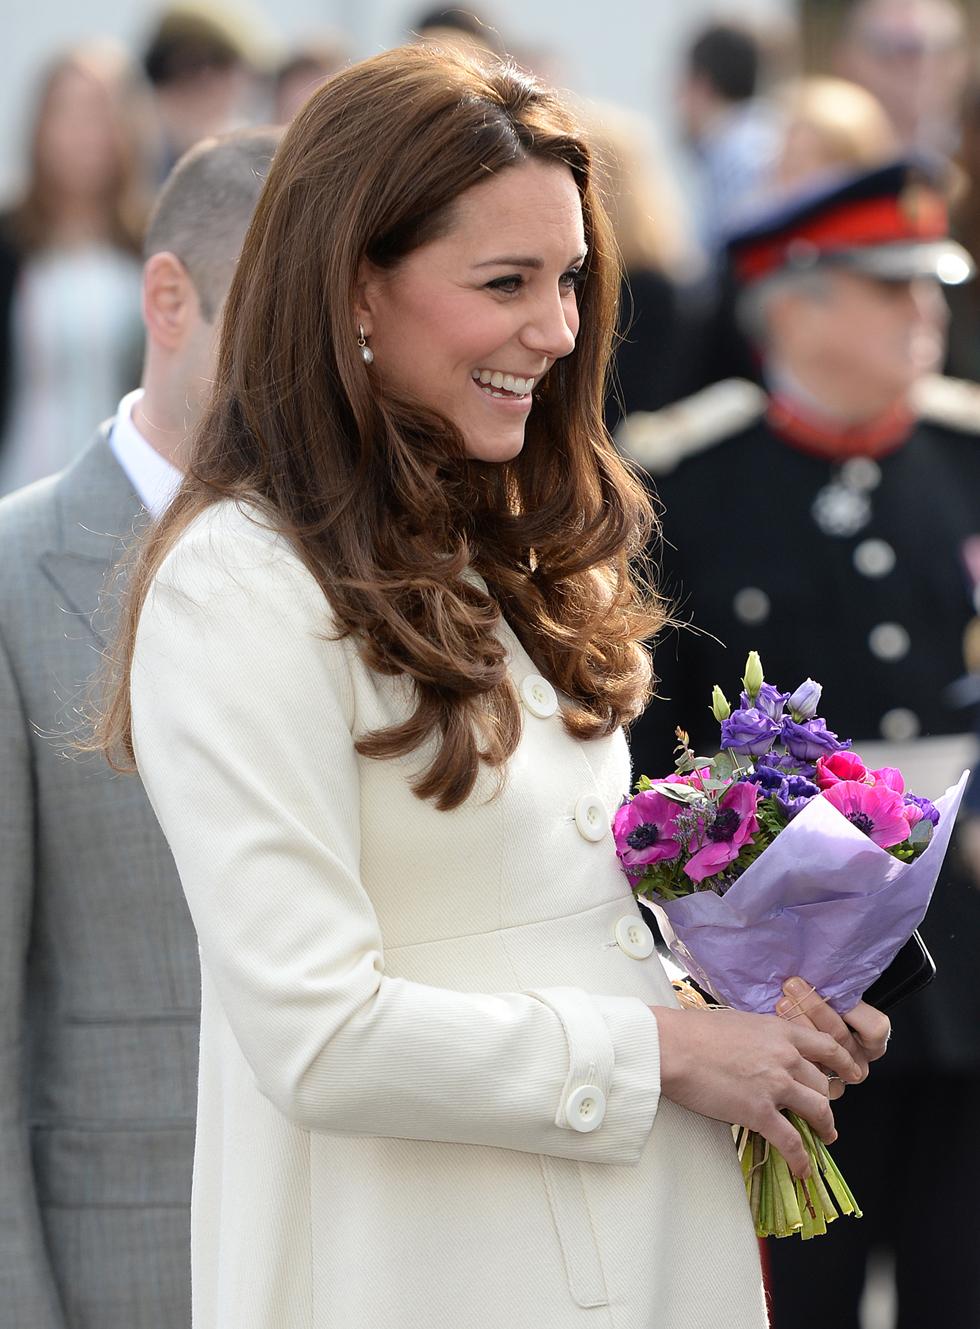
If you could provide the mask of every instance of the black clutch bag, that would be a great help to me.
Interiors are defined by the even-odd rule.
[[[863,1000],[881,1010],[888,1010],[901,1000],[925,987],[936,975],[936,966],[919,933],[915,931],[910,939],[899,951],[891,963],[864,994]]]

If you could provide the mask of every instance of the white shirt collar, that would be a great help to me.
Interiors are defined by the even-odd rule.
[[[135,389],[121,400],[109,438],[109,446],[153,520],[163,515],[176,493],[183,478],[182,473],[168,460],[155,450],[137,429],[132,418],[133,406],[143,397],[143,389]]]

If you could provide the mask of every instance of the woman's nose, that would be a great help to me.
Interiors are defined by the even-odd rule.
[[[579,322],[577,309],[573,303],[570,307],[559,295],[538,307],[523,329],[522,340],[528,348],[553,360],[568,355],[574,349]]]

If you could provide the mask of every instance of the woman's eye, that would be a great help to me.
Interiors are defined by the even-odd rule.
[[[578,268],[565,272],[560,280],[563,289],[570,290],[576,290],[583,284],[585,277],[584,269]]]
[[[519,289],[523,282],[522,276],[517,275],[502,277],[493,280],[487,284],[487,288],[507,294],[513,294]]]

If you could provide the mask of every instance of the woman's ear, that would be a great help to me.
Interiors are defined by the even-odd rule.
[[[365,258],[359,266],[354,291],[354,316],[357,324],[362,326],[366,337],[370,337],[373,333],[377,316],[381,286],[383,278],[383,273]]]

